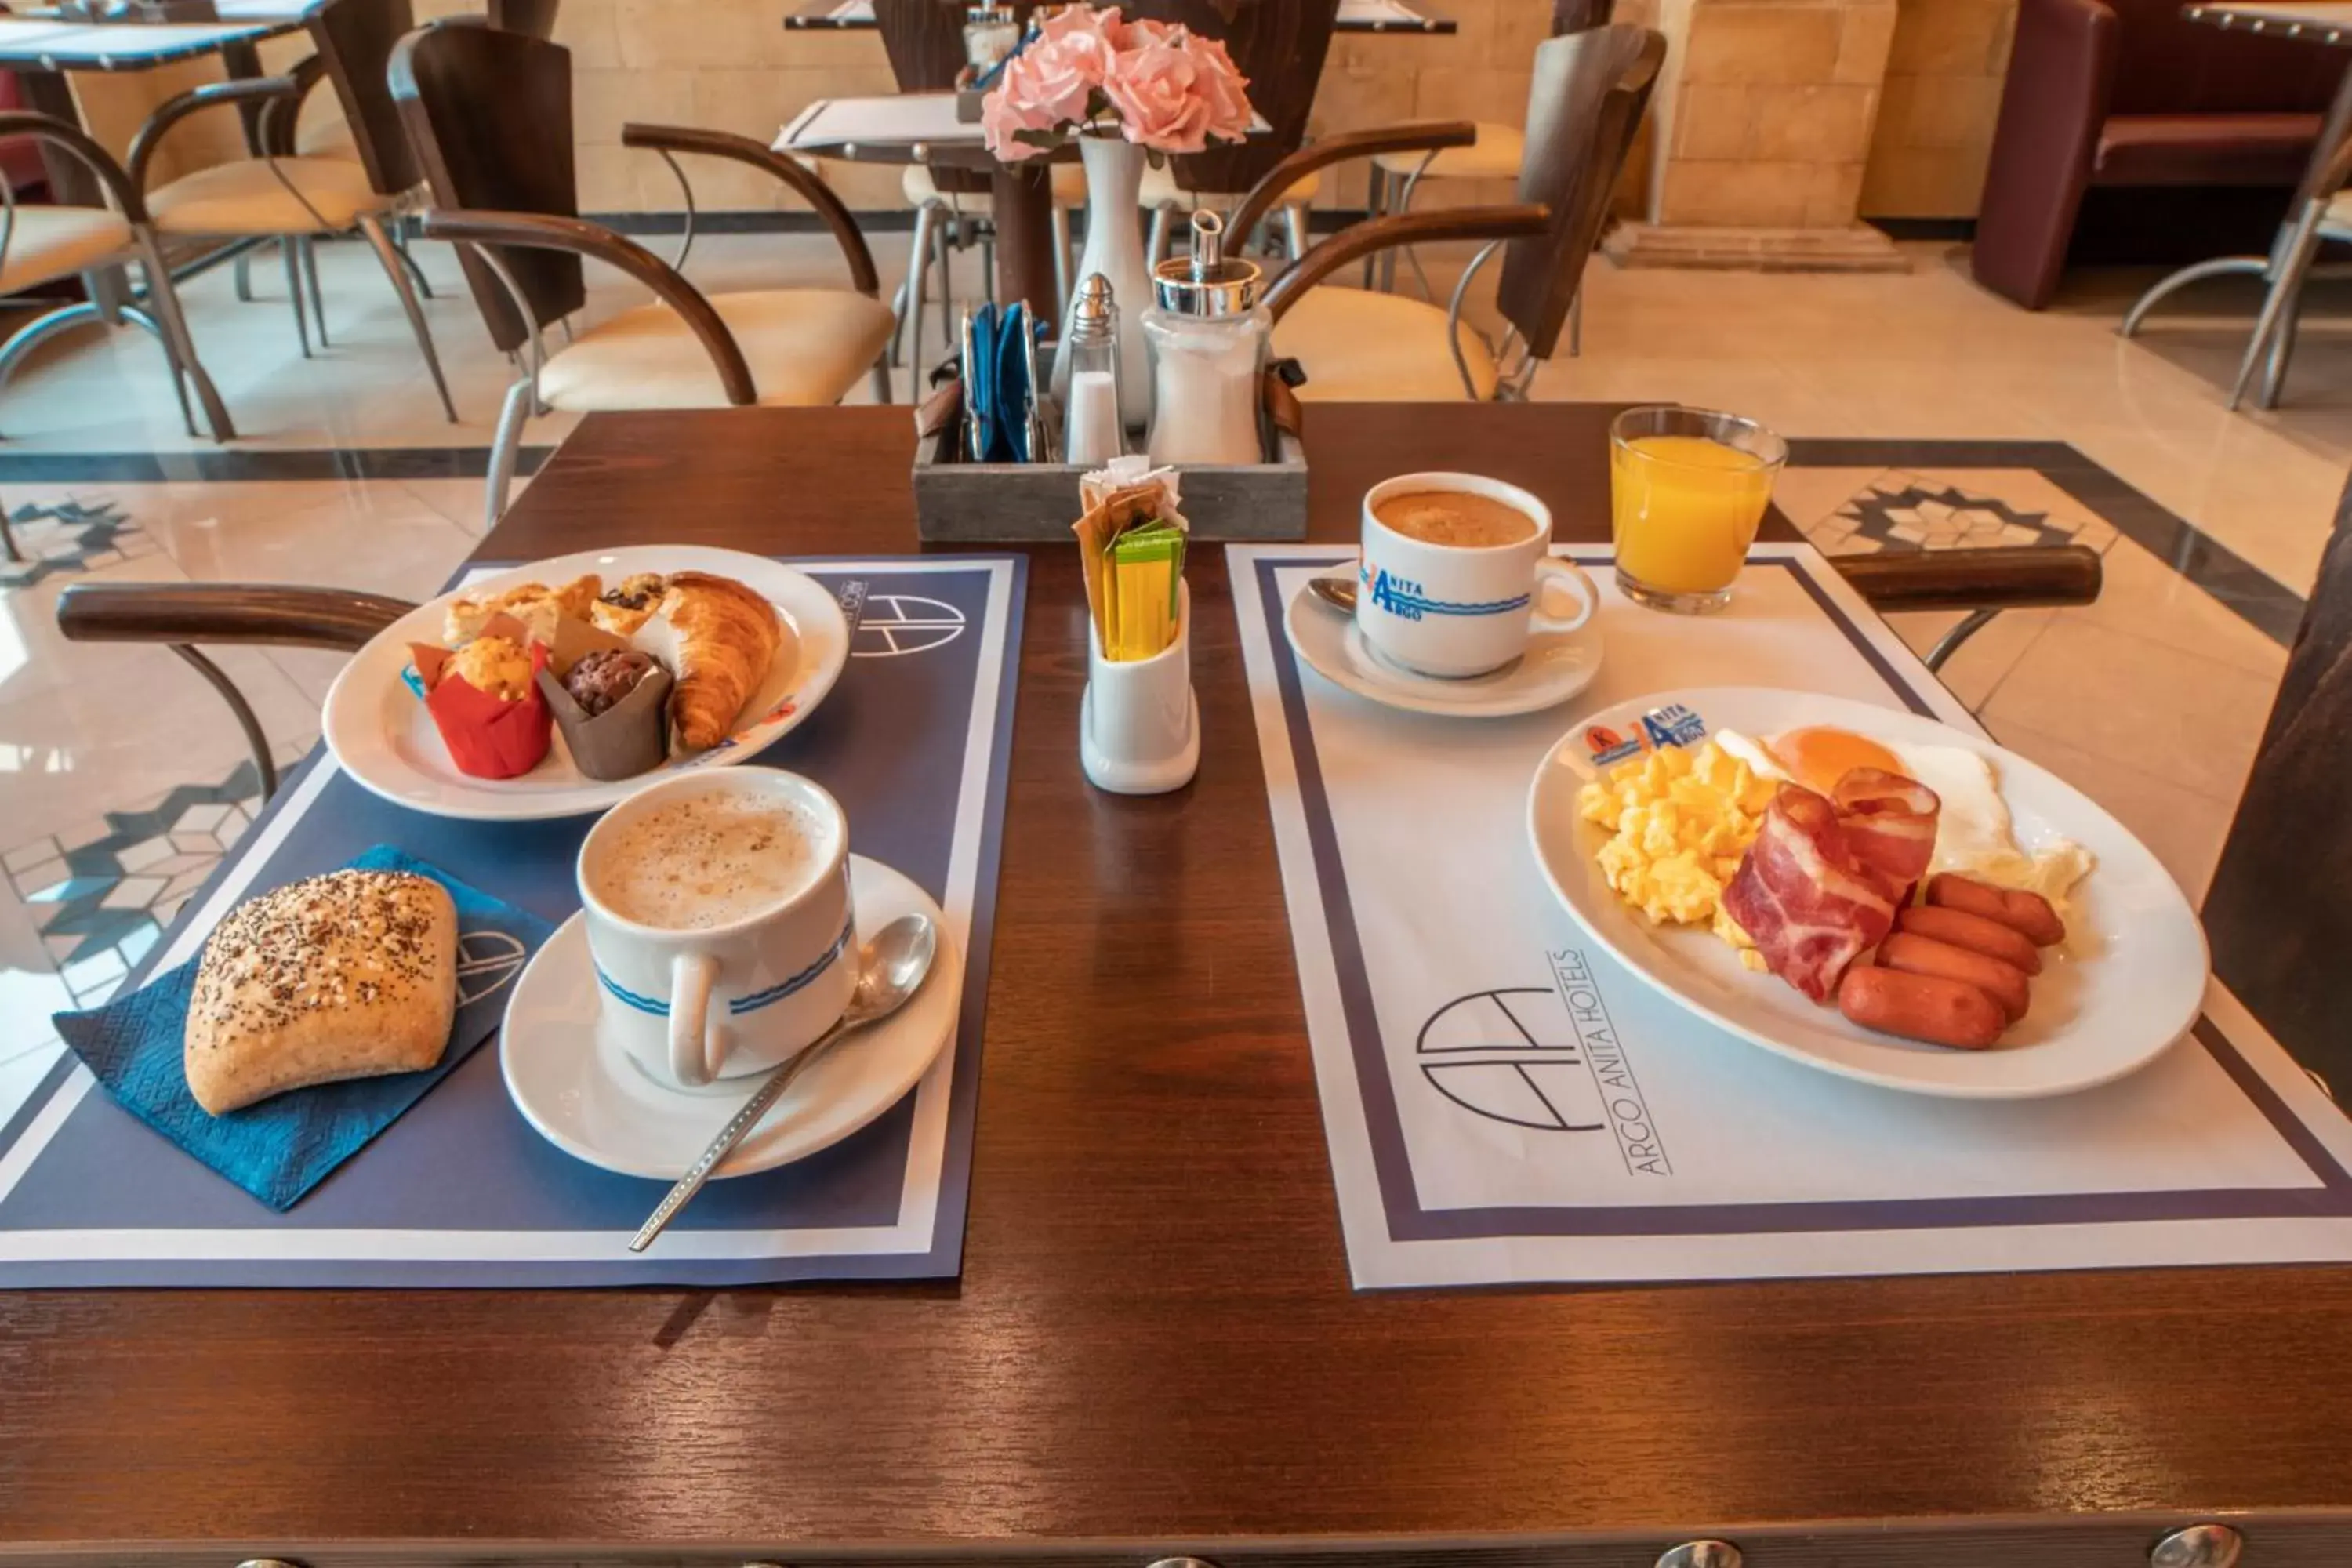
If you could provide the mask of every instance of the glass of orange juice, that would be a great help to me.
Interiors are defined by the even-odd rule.
[[[1683,614],[1706,613],[1723,608],[1769,504],[1775,478],[1788,457],[1786,442],[1753,420],[1724,413],[1668,405],[1626,409],[1612,421],[1611,436],[1612,519],[1617,586],[1626,597],[1643,605]]]

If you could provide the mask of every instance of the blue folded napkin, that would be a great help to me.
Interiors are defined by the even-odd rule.
[[[425,1071],[349,1080],[293,1090],[215,1118],[197,1105],[187,1088],[183,1062],[186,1016],[200,959],[192,961],[96,1010],[55,1014],[58,1033],[120,1104],[173,1142],[279,1212],[289,1208],[415,1103],[497,1029],[514,978],[555,927],[390,847],[379,844],[348,863],[353,868],[415,872],[441,883],[451,893],[459,922],[458,1005],[448,1046],[438,1066]]]

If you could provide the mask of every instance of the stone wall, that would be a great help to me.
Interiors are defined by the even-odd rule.
[[[1865,216],[1973,215],[2013,20],[2014,0],[1901,0],[1866,165],[1842,153],[1832,169],[1812,154],[1832,143],[1843,148],[1872,110],[1866,88],[1838,80],[1838,59],[1851,42],[1828,31],[1811,39],[1802,0],[1757,5],[1753,38],[1734,26],[1700,42],[1711,54],[1692,75],[1672,171],[1643,144],[1626,184],[1635,194],[1669,176],[1671,206],[1756,204],[1791,180],[1837,184],[1821,199],[1844,198],[1858,179]],[[620,147],[619,128],[627,120],[685,122],[767,138],[815,97],[887,92],[895,87],[877,34],[784,31],[781,18],[802,0],[562,0],[556,37],[573,51],[582,207],[591,212],[676,210],[677,183],[660,158]],[[1548,31],[1549,0],[1415,0],[1425,10],[1457,21],[1454,36],[1341,35],[1334,40],[1311,120],[1318,134],[1420,118],[1519,121],[1528,89],[1530,52]],[[205,61],[157,73],[76,79],[87,108],[120,151],[151,102],[218,69]],[[788,191],[751,169],[709,160],[687,161],[704,209],[754,210],[798,205]],[[166,174],[236,154],[234,115],[205,115],[173,135]],[[895,171],[827,165],[852,206],[885,210],[900,205]],[[1428,205],[1508,199],[1507,186],[1432,183],[1416,200]],[[1365,173],[1356,164],[1326,182],[1320,205],[1359,207],[1364,200]],[[1655,24],[1683,0],[1620,0],[1620,17]],[[417,0],[418,19],[479,7],[476,0]],[[270,44],[266,61],[275,68],[308,49],[300,36]],[[1841,26],[1828,7],[1812,12],[1815,30]],[[332,112],[331,92],[313,97],[312,112]]]

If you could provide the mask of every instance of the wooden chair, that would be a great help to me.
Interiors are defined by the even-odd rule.
[[[1391,215],[1351,226],[1314,247],[1268,291],[1276,353],[1299,360],[1308,376],[1298,395],[1308,400],[1411,401],[1523,397],[1537,368],[1556,348],[1608,210],[1609,199],[1664,56],[1664,37],[1649,28],[1616,24],[1554,37],[1538,47],[1528,117],[1528,150],[1518,184],[1520,205]],[[1443,240],[1487,240],[1462,276],[1446,308],[1402,295],[1318,284],[1343,266],[1398,247]],[[1235,233],[1263,212],[1269,192],[1299,170],[1357,156],[1448,149],[1475,144],[1474,123],[1337,137],[1295,154],[1272,169],[1229,221]],[[1504,257],[1496,300],[1510,328],[1498,353],[1461,320],[1470,281],[1498,249]],[[1516,338],[1520,356],[1515,365],[1503,363]]]
[[[320,647],[353,651],[415,606],[401,600],[349,591],[277,584],[79,583],[60,595],[56,612],[59,632],[70,641],[163,643],[171,646],[218,690],[244,729],[268,794],[274,793],[277,778],[265,735],[240,691],[194,645],[215,643]],[[1883,612],[1958,607],[1989,616],[2003,608],[2090,603],[2099,591],[2099,563],[2095,552],[2075,546],[2052,548],[1906,552],[1896,555],[1832,557],[1832,562],[1874,607]]]
[[[233,439],[236,432],[221,399],[199,362],[144,200],[133,178],[88,133],[62,120],[30,110],[0,110],[0,140],[21,137],[56,148],[82,163],[111,202],[110,206],[18,205],[13,185],[0,174],[0,297],[122,261],[137,261],[147,283],[145,301],[121,306],[120,316],[158,338],[189,435],[196,435],[188,393],[192,383],[215,440]],[[37,342],[83,323],[105,320],[95,302],[78,302],[51,309],[12,333],[0,349],[0,384]]]
[[[877,268],[850,213],[817,174],[748,138],[714,131],[632,124],[623,127],[625,146],[726,158],[764,170],[804,198],[831,229],[850,271],[850,289],[771,289],[704,297],[677,270],[627,237],[579,218],[572,163],[570,51],[522,33],[444,22],[411,33],[393,52],[389,81],[436,205],[421,220],[425,237],[458,242],[467,279],[495,343],[519,359],[520,379],[509,388],[493,447],[485,509],[492,523],[503,510],[524,423],[535,409],[589,411],[835,403],[870,368],[880,401],[890,396],[886,354],[896,323],[878,298]],[[579,332],[569,345],[551,354],[541,331],[579,310],[584,300],[582,257],[617,268],[651,290],[656,299]]]
[[[1423,181],[1517,181],[1524,161],[1526,139],[1524,128],[1506,122],[1477,121],[1477,136],[1472,145],[1418,154],[1404,153],[1380,155],[1371,161],[1368,208],[1371,217],[1410,210],[1414,195]],[[1554,37],[1609,24],[1614,0],[1553,0],[1550,33]],[[1414,251],[1406,250],[1423,299],[1433,298],[1428,279]],[[1394,288],[1395,252],[1382,257],[1381,288]],[[1570,315],[1570,354],[1577,353],[1578,317]],[[1366,285],[1371,282],[1368,265]]]
[[[1156,263],[1168,253],[1175,220],[1200,206],[1229,207],[1302,144],[1338,16],[1339,0],[1129,0],[1129,16],[1181,25],[1200,36],[1222,40],[1244,78],[1253,105],[1271,130],[1242,144],[1166,160],[1144,172],[1139,202],[1151,218],[1147,258]],[[1279,206],[1288,254],[1295,260],[1307,249],[1307,212],[1320,186],[1320,164],[1302,168],[1259,215],[1263,218]]]
[[[127,163],[130,178],[142,192],[159,237],[204,239],[272,238],[280,241],[303,353],[310,354],[302,302],[305,283],[316,300],[315,242],[355,232],[367,239],[398,297],[449,421],[457,421],[455,408],[406,264],[392,244],[382,221],[417,183],[415,167],[397,134],[362,137],[362,162],[294,153],[275,121],[299,102],[304,84],[291,76],[217,82],[184,92],[160,105],[135,138]],[[351,120],[390,127],[391,107],[383,85],[385,62],[409,12],[407,0],[325,0],[310,22]],[[170,132],[193,114],[211,108],[257,103],[263,105],[256,155],[197,171],[151,191],[145,184],[155,153]]]
[[[2352,764],[2352,491],[2347,489],[2202,910],[2216,974],[2295,1058],[2340,1095],[2352,1089],[2352,969],[2344,957],[2352,948],[2352,818],[2345,810],[2345,779]]]
[[[892,308],[908,330],[893,345],[893,363],[919,357],[930,273],[937,269],[943,346],[954,351],[956,328],[950,293],[950,256],[957,248],[978,245],[985,286],[992,289],[994,234],[990,175],[981,170],[943,164],[910,163],[901,174],[901,195],[916,216],[907,275]],[[900,92],[935,92],[951,89],[966,63],[963,7],[933,0],[874,0],[876,19]],[[1067,298],[1070,247],[1069,210],[1086,201],[1084,171],[1075,163],[1055,163],[1050,174],[1056,291],[1055,320]]]

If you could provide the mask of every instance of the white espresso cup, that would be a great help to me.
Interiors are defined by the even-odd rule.
[[[656,1081],[689,1088],[774,1067],[815,1040],[843,1015],[856,988],[857,958],[848,879],[846,820],[832,795],[806,777],[749,766],[684,773],[642,789],[611,809],[592,829],[579,851],[576,874],[606,1027]],[[767,853],[715,853],[708,865],[694,861],[690,816],[700,800],[721,813],[748,805],[797,837]],[[664,841],[690,851],[662,856],[639,853]]]
[[[1528,491],[1497,480],[1464,473],[1423,472],[1393,477],[1372,487],[1363,499],[1355,619],[1363,636],[1376,652],[1410,670],[1446,679],[1486,674],[1521,656],[1531,634],[1572,632],[1591,618],[1598,602],[1594,586],[1575,563],[1550,555],[1552,517],[1547,506]],[[1496,500],[1525,515],[1532,525],[1525,538],[1487,547],[1441,543],[1402,533],[1380,521],[1375,508],[1394,497],[1430,492],[1459,492]]]

